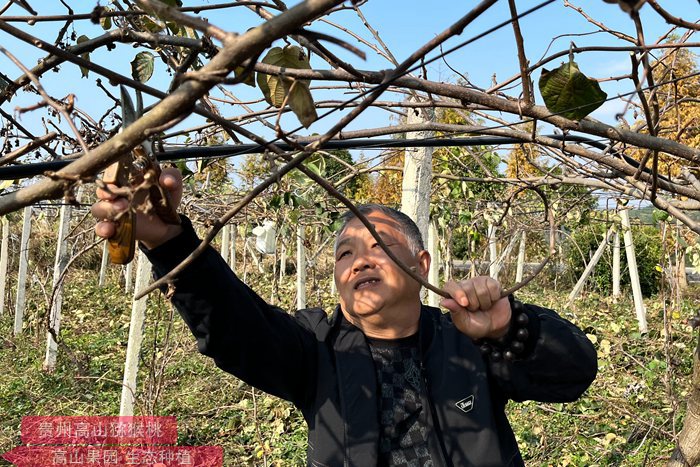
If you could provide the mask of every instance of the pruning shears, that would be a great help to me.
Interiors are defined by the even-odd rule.
[[[168,224],[180,224],[180,218],[174,207],[168,191],[162,188],[158,182],[161,170],[154,153],[152,139],[147,139],[105,170],[103,178],[104,183],[130,189],[129,199],[130,203],[130,208],[116,220],[116,233],[108,241],[108,253],[113,264],[127,264],[133,259],[135,251],[135,245],[136,209],[142,209],[149,213],[154,213]],[[126,88],[120,85],[122,116],[122,129],[131,124],[143,114],[143,107],[141,97],[137,90],[137,108],[135,108],[130,95]],[[141,205],[143,200],[143,207],[135,207]]]

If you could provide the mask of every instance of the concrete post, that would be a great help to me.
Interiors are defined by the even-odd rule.
[[[428,237],[430,210],[430,190],[432,174],[432,160],[433,148],[406,148],[404,166],[402,186],[401,211],[415,221],[425,242]],[[433,109],[414,109],[408,108],[407,124],[423,123],[433,119],[434,113]],[[434,137],[434,133],[429,131],[407,133],[407,139],[422,139]]]
[[[135,399],[139,358],[143,339],[143,329],[145,318],[148,295],[132,302],[132,308],[127,347],[120,405],[120,416],[133,416],[134,412],[134,403]],[[135,288],[137,293],[145,288],[148,284],[151,277],[151,265],[145,254],[139,251],[137,259],[136,286]]]
[[[648,329],[647,327],[646,314],[641,289],[632,234],[628,210],[622,209],[620,212],[621,221],[623,229],[623,235],[627,260],[635,306],[635,311],[638,323],[640,333],[646,333]]]
[[[67,238],[70,228],[70,221],[72,210],[71,205],[63,205],[60,210],[59,229],[53,275],[53,279],[54,299],[51,305],[49,323],[54,332],[58,335],[60,328],[61,313],[63,298],[63,281],[60,280],[68,264],[70,257]],[[43,368],[49,372],[54,372],[57,356],[57,343],[51,333],[47,331],[47,344],[45,358]]]
[[[32,207],[28,206],[24,208],[23,227],[20,245],[19,266],[14,319],[13,334],[17,335],[21,333],[26,302],[26,290],[27,274],[29,251],[29,241],[31,233],[31,223]]]

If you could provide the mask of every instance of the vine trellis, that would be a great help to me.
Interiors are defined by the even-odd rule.
[[[569,1],[517,2],[513,0],[483,0],[454,21],[444,17],[444,28],[400,61],[384,41],[380,25],[372,25],[367,15],[369,1],[306,0],[289,7],[281,0],[227,2],[214,5],[162,0],[117,0],[78,13],[64,0],[65,13],[56,13],[57,6],[10,1],[0,9],[0,30],[45,56],[35,65],[24,63],[23,54],[0,47],[0,51],[18,71],[14,77],[8,64],[0,75],[1,134],[2,138],[0,216],[48,199],[65,198],[72,202],[77,186],[99,181],[99,172],[149,137],[157,135],[164,154],[196,152],[200,160],[225,140],[234,144],[221,153],[227,157],[252,151],[265,152],[270,170],[215,221],[206,239],[209,243],[228,222],[286,176],[298,170],[349,209],[357,209],[337,186],[365,173],[402,170],[382,160],[347,168],[341,183],[311,169],[307,163],[314,154],[349,139],[368,139],[373,146],[389,145],[371,138],[422,131],[440,133],[412,145],[441,144],[463,138],[480,145],[520,142],[538,148],[552,165],[543,166],[530,159],[536,173],[513,177],[445,171],[433,174],[435,179],[506,185],[515,202],[517,192],[536,190],[547,207],[548,199],[539,186],[577,185],[615,197],[642,200],[672,215],[698,235],[700,224],[689,212],[700,210],[700,150],[698,146],[700,72],[692,50],[700,45],[692,40],[700,27],[698,6],[668,11],[656,0],[607,0],[610,15],[620,9],[627,32],[611,27]],[[472,45],[481,43],[511,28],[516,73],[504,80],[475,84],[471,75],[456,71],[451,60]],[[548,48],[537,61],[527,43],[531,18],[545,24],[558,16],[574,15],[589,26],[569,33],[580,43],[589,32],[608,38],[608,44],[578,46],[572,42],[550,54]],[[628,54],[629,66],[621,76],[593,80],[580,73],[573,59],[590,54]],[[119,133],[114,86],[120,84],[138,90],[153,101],[146,114]],[[86,78],[64,98],[56,98],[52,71],[63,73],[70,67]],[[585,115],[594,108],[618,98],[628,103],[612,126]],[[132,44],[139,49],[127,72],[111,64],[105,51]],[[427,107],[451,113],[456,118],[407,123],[405,114]],[[369,108],[400,116],[397,125],[369,128],[364,116]],[[253,18],[250,29],[223,27],[222,12],[236,19],[243,9]],[[439,62],[457,74],[455,84],[427,78]],[[616,81],[626,88],[610,98],[596,91],[604,81]],[[656,40],[645,37],[650,22],[666,22],[669,28]],[[539,72],[549,78],[538,83],[547,105],[540,105],[533,75]],[[569,63],[551,72],[543,66],[568,55]],[[52,171],[32,184],[19,180],[38,171]],[[264,54],[273,46],[290,44],[272,59]],[[35,25],[60,25],[54,38]],[[238,92],[247,84],[261,87],[255,98],[248,99],[252,91]],[[368,51],[374,55],[369,71],[359,64]],[[92,96],[100,95],[102,109],[87,105]],[[163,67],[172,75],[168,80],[153,70]],[[554,213],[545,213],[554,232]],[[20,12],[20,4],[32,15],[8,15]],[[461,67],[480,66],[477,59]],[[492,11],[506,16],[493,20]],[[189,116],[200,116],[194,127]],[[483,157],[474,149],[468,157]],[[467,164],[455,154],[452,161]],[[141,294],[163,284],[154,283]],[[37,120],[25,123],[26,114]],[[22,104],[10,110],[13,100]],[[291,113],[301,117],[302,127]]]

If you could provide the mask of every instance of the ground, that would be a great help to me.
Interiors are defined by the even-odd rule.
[[[677,308],[661,295],[646,300],[650,332],[639,335],[630,292],[618,300],[590,293],[560,313],[583,328],[599,351],[599,376],[579,402],[568,404],[512,403],[507,409],[527,465],[630,465],[664,465],[673,448],[673,435],[681,429],[695,340],[686,321],[697,308],[700,291],[691,289]],[[42,370],[45,339],[43,332],[44,297],[31,298],[23,335],[11,338],[12,313],[0,315],[0,367],[6,370],[0,386],[0,451],[4,452],[20,444],[19,423],[24,415],[118,415],[121,382],[129,323],[130,301],[113,270],[104,288],[98,287],[92,273],[72,271],[64,303],[64,318],[57,370],[50,375]],[[225,465],[302,465],[305,458],[305,426],[301,415],[288,404],[256,390],[220,371],[206,358],[199,354],[187,328],[161,297],[154,297],[149,307],[139,381],[138,414],[175,415],[178,419],[180,445],[220,445],[225,451]],[[557,309],[565,302],[568,291],[535,286],[519,293],[521,299]],[[308,303],[324,302],[329,309],[332,301],[327,284],[320,280],[308,297]],[[293,277],[286,278],[280,286],[281,306],[291,306],[295,299]],[[669,333],[664,330],[664,311],[667,315]]]

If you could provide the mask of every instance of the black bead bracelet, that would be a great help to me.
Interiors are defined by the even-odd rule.
[[[490,357],[491,361],[496,362],[502,360],[513,361],[525,351],[527,341],[530,336],[528,329],[528,325],[530,321],[522,303],[516,300],[511,294],[509,297],[512,313],[509,330],[506,335],[498,339],[492,340],[481,340],[477,342],[483,355]]]

